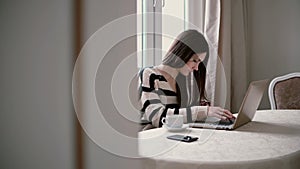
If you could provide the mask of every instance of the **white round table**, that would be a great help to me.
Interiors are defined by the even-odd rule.
[[[192,169],[196,169],[200,168],[207,169],[219,169],[263,168],[261,169],[270,168],[274,169],[279,168],[291,168],[300,169],[300,110],[261,110],[257,111],[253,121],[232,131],[194,128],[189,128],[184,131],[176,132],[169,132],[164,128],[160,128],[144,131],[139,133],[139,152],[141,156],[145,158],[144,163],[144,168],[169,169],[181,169],[185,168]],[[199,138],[196,142],[188,143],[171,140],[167,139],[166,136],[178,134],[194,136]]]

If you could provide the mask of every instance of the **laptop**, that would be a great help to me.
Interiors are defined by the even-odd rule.
[[[223,121],[217,118],[211,117],[208,118],[203,121],[197,121],[193,123],[189,123],[189,127],[202,128],[218,129],[225,130],[233,130],[239,127],[244,125],[252,120],[259,105],[265,90],[269,84],[269,80],[267,79],[265,80],[255,81],[251,82],[241,105],[238,113],[233,115],[236,117],[235,120],[231,121],[229,120]]]

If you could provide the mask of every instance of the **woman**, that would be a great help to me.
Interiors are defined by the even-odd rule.
[[[141,110],[144,118],[150,122],[154,127],[161,127],[162,125],[161,119],[168,114],[184,114],[184,123],[189,123],[198,120],[202,120],[209,116],[216,117],[223,120],[234,118],[230,111],[218,107],[210,106],[205,95],[206,65],[209,55],[209,46],[204,36],[196,30],[187,30],[180,34],[176,39],[167,53],[161,65],[150,68],[146,68],[142,71],[140,76],[141,86],[140,101],[142,105],[142,109]]]

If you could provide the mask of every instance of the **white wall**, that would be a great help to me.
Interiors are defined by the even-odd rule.
[[[120,115],[114,106],[114,103],[111,99],[111,82],[112,76],[118,64],[128,56],[136,51],[136,37],[123,40],[121,38],[119,44],[113,47],[105,57],[99,67],[95,83],[96,87],[95,87],[97,99],[100,108],[108,123],[122,135],[123,134],[129,136],[136,137],[139,128],[138,124],[133,124]],[[119,18],[128,15],[136,13],[136,0],[128,0],[124,1],[116,0],[108,0],[104,1],[92,0],[84,1],[83,16],[83,27],[84,41],[88,40],[88,38],[98,30],[110,22],[114,21]],[[86,169],[111,168],[111,169],[118,168],[134,168],[138,169],[142,167],[139,159],[127,158],[113,154],[109,151],[103,149],[89,137],[85,133],[84,138],[84,165]],[[116,145],[123,151],[127,151],[138,152],[137,145],[133,143],[125,146],[119,146],[123,144],[124,140],[116,140],[110,139],[109,142]],[[122,25],[121,29],[115,28],[110,32],[111,36],[120,32],[115,32],[116,29],[121,32],[126,29],[136,29],[136,24],[128,23],[128,25]],[[101,46],[107,43],[111,39],[104,39],[94,46]],[[110,138],[110,135],[103,135],[99,132],[100,137],[106,138]],[[135,60],[130,67],[137,67],[137,61]],[[87,111],[94,111],[90,108],[87,108]],[[93,124],[98,125],[101,129],[101,124]],[[132,113],[131,111],[126,113]]]
[[[74,29],[73,25],[74,13],[74,1],[68,0],[60,1],[32,0],[15,2],[7,0],[0,1],[1,37],[0,54],[1,58],[0,75],[1,82],[0,87],[1,98],[0,103],[0,132],[1,136],[0,143],[0,168],[11,169],[23,168],[28,169],[42,168],[47,169],[76,169],[75,132],[75,123],[76,118],[74,113],[71,94],[74,45]],[[101,1],[84,1],[83,35],[85,41],[97,30],[109,22],[126,15],[136,13],[136,0],[124,1],[111,0]],[[84,168],[88,169],[97,168],[141,168],[139,160],[122,157],[110,153],[102,149],[91,140],[88,136],[84,134]],[[129,38],[119,47],[115,48],[112,53],[117,60],[111,60],[112,62],[122,59],[125,53],[129,54],[136,51],[136,38]],[[115,127],[120,128],[127,134],[136,136],[138,129],[135,125],[129,124],[118,117]],[[137,145],[130,145],[126,147],[128,151],[137,151]],[[110,140],[120,144],[123,140]],[[102,79],[98,78],[98,83],[102,84]]]
[[[0,18],[1,22],[0,33],[0,57],[1,61],[0,66],[0,91],[1,95],[0,106],[0,168],[7,169],[75,169],[74,132],[74,114],[72,109],[71,94],[72,54],[73,50],[72,31],[72,0],[66,0],[62,1],[30,0],[22,1],[0,0]]]
[[[299,34],[300,26],[300,0],[248,0],[249,11],[248,16],[249,21],[248,28],[248,35],[250,40],[249,47],[249,73],[250,81],[267,78],[271,78],[292,72],[300,71],[300,32]],[[260,108],[270,108],[269,103],[266,92]]]

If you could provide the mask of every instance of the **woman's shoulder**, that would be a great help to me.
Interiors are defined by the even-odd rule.
[[[157,68],[158,67],[150,66],[152,67],[147,67],[143,68],[140,70],[140,74],[148,76],[152,75],[150,74],[160,75],[160,73]]]

